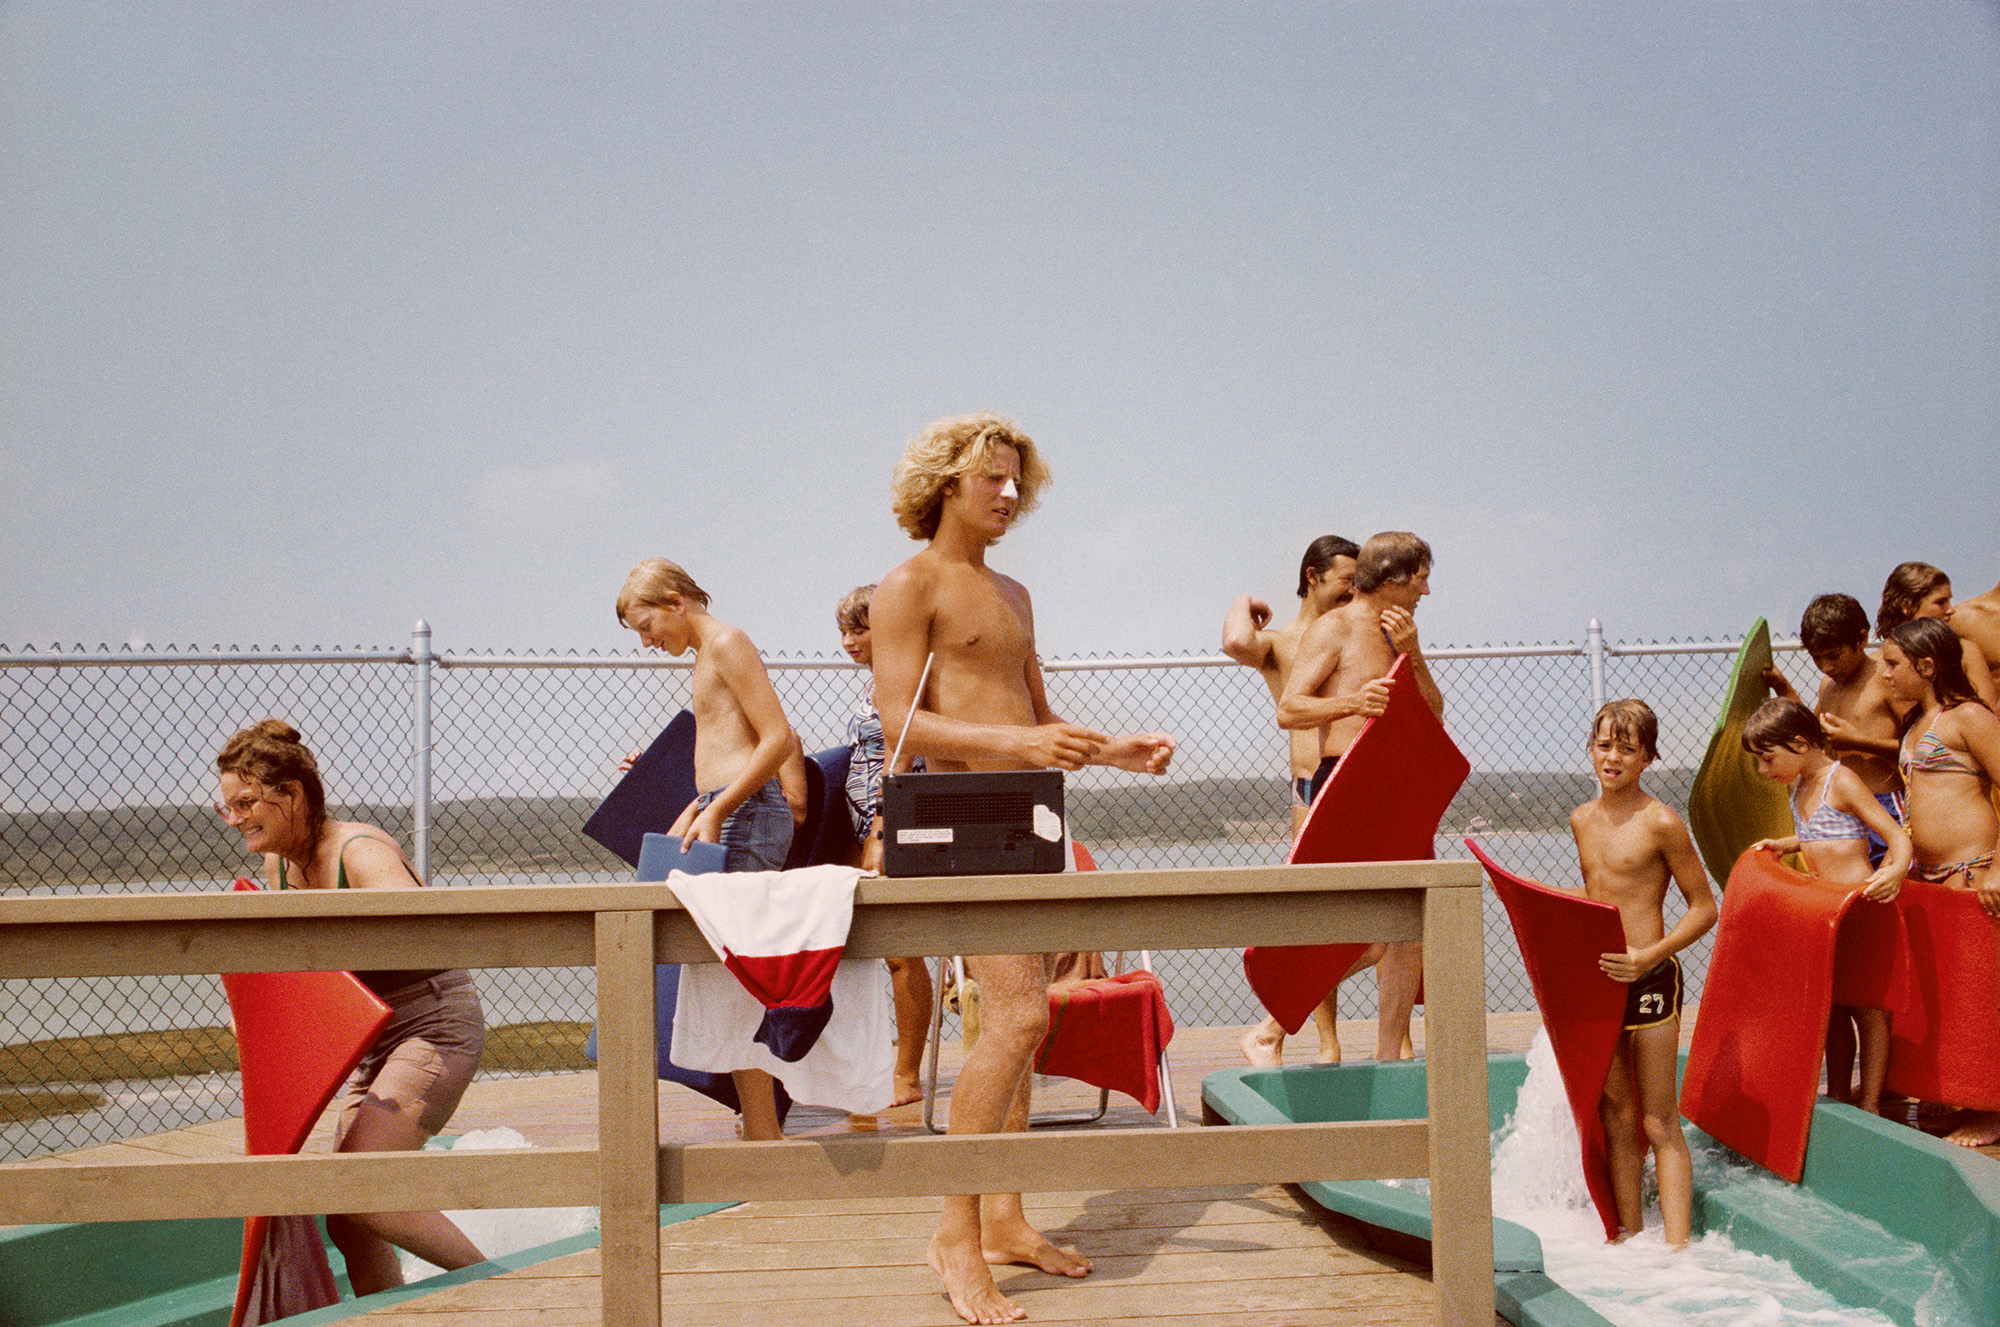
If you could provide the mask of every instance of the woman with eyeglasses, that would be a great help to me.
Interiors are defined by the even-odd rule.
[[[358,971],[353,975],[391,1007],[391,1018],[354,1073],[335,1129],[337,1151],[417,1151],[448,1122],[475,1071],[486,1035],[477,989],[466,970]],[[365,823],[329,820],[317,763],[294,727],[271,718],[232,735],[216,759],[221,799],[216,809],[263,860],[266,889],[394,889],[422,887],[401,849],[385,831]],[[448,1271],[480,1261],[483,1256],[454,1222],[438,1211],[327,1215],[327,1232],[344,1257],[354,1291],[362,1295],[404,1284],[394,1245]]]

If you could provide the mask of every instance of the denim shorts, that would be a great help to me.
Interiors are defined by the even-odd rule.
[[[782,870],[790,850],[794,828],[791,809],[774,777],[736,808],[721,827],[719,841],[726,853],[724,870],[730,872]],[[696,802],[697,811],[710,805],[723,789],[701,793]]]

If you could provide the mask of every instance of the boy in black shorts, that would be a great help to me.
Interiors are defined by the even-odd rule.
[[[1589,752],[1601,795],[1573,811],[1570,822],[1588,897],[1618,908],[1627,948],[1599,956],[1604,974],[1630,986],[1621,1039],[1607,1074],[1599,1106],[1623,1240],[1643,1230],[1641,1198],[1645,1151],[1653,1151],[1666,1241],[1674,1248],[1686,1246],[1691,1232],[1692,1166],[1677,1110],[1676,1077],[1682,980],[1676,955],[1713,927],[1718,917],[1717,904],[1686,826],[1672,810],[1639,788],[1640,773],[1657,757],[1657,718],[1642,701],[1620,700],[1604,705],[1595,716]],[[1663,902],[1670,881],[1682,891],[1688,910],[1671,932],[1664,927]]]

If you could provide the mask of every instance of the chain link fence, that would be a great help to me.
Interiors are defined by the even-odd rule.
[[[647,742],[687,700],[689,663],[650,656],[432,654],[422,626],[410,651],[0,654],[0,895],[218,889],[257,866],[213,812],[213,755],[233,730],[270,715],[293,722],[320,758],[334,817],[372,822],[401,838],[431,885],[550,885],[629,878],[629,868],[580,834],[581,823],[618,778],[618,760]],[[1647,777],[1653,793],[1682,810],[1738,645],[1734,642],[1603,646],[1595,633],[1585,645],[1429,650],[1447,704],[1446,723],[1474,770],[1440,826],[1438,855],[1462,858],[1468,830],[1509,867],[1554,884],[1580,886],[1566,816],[1594,791],[1583,749],[1598,693],[1645,698],[1661,716],[1661,759]],[[1171,773],[1161,780],[1094,768],[1068,777],[1071,828],[1107,869],[1281,863],[1290,838],[1285,746],[1260,677],[1219,657],[1049,660],[1044,673],[1056,712],[1106,731],[1168,730],[1180,741]],[[226,1002],[215,977],[0,981],[0,1156],[16,1159],[240,1114]],[[479,974],[491,1035],[482,1075],[578,1069],[595,999],[590,969],[518,969]],[[1244,1025],[1262,1018],[1234,950],[1155,953],[1178,1022],[1188,1026]],[[773,682],[808,752],[838,745],[865,679],[846,659],[767,659]],[[1533,1008],[1505,914],[1489,891],[1485,931],[1489,1010]],[[1373,1018],[1373,981],[1342,986],[1341,1017]],[[1780,662],[1803,692],[1811,685],[1802,654],[1781,651]],[[1691,993],[1706,972],[1706,942],[1686,957]]]

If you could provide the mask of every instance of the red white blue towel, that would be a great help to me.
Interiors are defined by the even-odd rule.
[[[755,1067],[775,1074],[795,1099],[867,1113],[886,1108],[893,1097],[893,1016],[879,963],[842,960],[859,872],[851,867],[821,866],[789,871],[669,875],[667,883],[723,963],[683,966],[671,1053],[674,1064],[716,1073]]]

